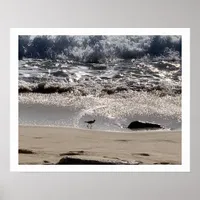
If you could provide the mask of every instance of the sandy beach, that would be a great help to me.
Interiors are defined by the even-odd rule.
[[[162,131],[134,132],[130,133],[122,132],[108,132],[84,129],[47,127],[29,126],[19,126],[19,164],[55,164],[67,156],[71,158],[77,158],[82,160],[125,161],[135,164],[181,164],[181,131]]]

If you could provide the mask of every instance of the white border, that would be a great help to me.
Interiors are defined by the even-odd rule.
[[[27,172],[190,172],[190,29],[188,28],[114,28],[57,28],[53,29],[49,28],[12,28],[10,31],[10,171]],[[87,165],[23,165],[19,165],[18,162],[18,36],[20,35],[181,35],[182,37],[182,164],[180,165]]]

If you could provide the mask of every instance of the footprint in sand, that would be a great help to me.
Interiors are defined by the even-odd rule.
[[[146,153],[133,153],[132,155],[145,156],[150,156],[150,154]]]
[[[20,154],[35,154],[35,152],[31,151],[33,150],[23,149],[19,149],[18,152]]]
[[[71,155],[69,156],[76,155],[84,155],[85,153],[85,151],[70,151],[66,153],[62,153],[58,155],[63,156],[64,156]]]
[[[116,140],[114,141],[123,142],[128,142],[132,140],[118,139],[120,140]]]

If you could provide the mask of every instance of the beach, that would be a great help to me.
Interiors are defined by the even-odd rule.
[[[101,161],[110,161],[122,163],[145,164],[149,165],[156,164],[181,164],[181,131],[143,131],[121,132],[101,131],[95,130],[60,127],[24,126],[19,126],[19,164],[33,164],[31,165],[56,164],[63,158],[67,157],[81,159],[84,164],[84,160]]]

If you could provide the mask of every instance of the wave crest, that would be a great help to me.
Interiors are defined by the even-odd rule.
[[[166,60],[180,60],[181,52],[181,36],[36,36],[32,38],[29,36],[19,36],[19,59],[22,59],[24,57],[28,58],[51,59],[71,59],[82,62],[89,63],[99,63],[112,61],[115,59],[128,59],[139,58],[145,56],[150,56],[155,57],[164,56]]]

